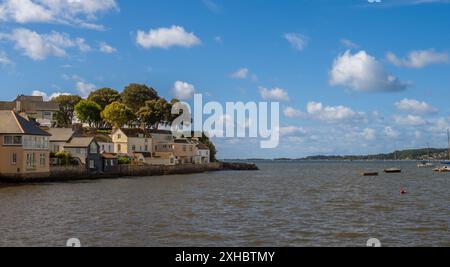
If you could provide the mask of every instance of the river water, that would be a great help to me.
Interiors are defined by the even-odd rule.
[[[268,162],[258,164],[262,171],[254,172],[220,172],[190,175],[140,178],[129,178],[70,183],[56,183],[16,186],[0,185],[0,246],[65,246],[68,238],[78,238],[84,246],[350,246],[365,246],[369,238],[378,238],[384,246],[450,246],[450,173],[435,173],[430,169],[416,169],[416,163],[401,162],[339,163]],[[403,174],[381,174],[382,169],[389,167],[399,167],[403,169]],[[359,177],[361,170],[380,171],[380,177]],[[408,190],[408,195],[401,195],[399,190],[404,187]]]

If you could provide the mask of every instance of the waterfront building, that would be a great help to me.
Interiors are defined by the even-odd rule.
[[[13,111],[9,111],[1,110],[0,115],[0,176],[30,178],[48,176],[50,171],[49,167],[50,163],[49,154],[49,142],[50,134],[39,128],[36,123],[25,118]]]
[[[8,102],[0,102],[0,110],[7,110],[14,111],[20,115],[25,118],[34,120],[42,126],[50,127],[54,126],[55,122],[55,113],[59,111],[59,104],[49,101],[44,101],[44,98],[41,96],[31,96],[19,95],[14,101]]]
[[[99,143],[98,145],[94,137],[72,137],[64,146],[64,151],[69,153],[73,159],[75,159],[81,165],[85,165],[89,171],[99,171],[103,169]]]
[[[196,142],[193,140],[185,138],[181,139],[178,139],[174,140],[174,155],[176,159],[178,164],[193,164],[195,163],[195,159],[197,152],[196,146],[197,146]]]
[[[204,144],[200,142],[197,142],[196,149],[195,164],[209,164],[211,160],[210,159],[210,151],[209,147]]]
[[[64,147],[69,141],[73,136],[75,132],[72,128],[51,128],[46,131],[50,134],[51,134],[50,141],[50,152],[55,153],[64,152]]]
[[[112,141],[114,145],[114,153],[121,155],[125,155],[132,156],[133,153],[152,153],[152,141],[151,136],[148,132],[143,129],[139,128],[121,128],[113,130],[112,135]]]

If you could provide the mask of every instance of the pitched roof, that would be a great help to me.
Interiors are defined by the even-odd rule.
[[[50,134],[43,130],[39,128],[37,124],[22,117],[16,113],[12,111],[0,111],[0,121],[3,123],[0,123],[0,134],[22,134],[29,135],[46,136],[50,136]]]
[[[147,131],[140,128],[121,128],[120,130],[128,137],[134,138],[138,138],[140,136],[138,135],[142,135],[146,138],[151,138],[150,134]]]
[[[168,130],[149,130],[148,132],[151,134],[169,135],[172,135],[172,131]]]
[[[72,128],[50,128],[50,129],[46,131],[51,134],[50,141],[53,142],[66,142],[73,136],[74,132]]]
[[[90,145],[94,140],[94,138],[92,137],[72,137],[64,146],[64,147],[71,148],[85,148],[90,146]]]
[[[201,150],[210,150],[210,148],[204,144],[200,142],[197,144],[197,148]]]

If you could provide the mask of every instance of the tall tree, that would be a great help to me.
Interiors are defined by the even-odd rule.
[[[152,100],[146,101],[143,107],[138,111],[137,115],[140,121],[140,122],[144,124],[146,128],[151,129],[158,129],[160,124],[166,124],[167,115],[167,111],[171,105],[166,100],[161,98],[157,100]]]
[[[123,103],[130,108],[136,113],[144,106],[146,101],[159,99],[158,95],[156,90],[145,85],[139,84],[129,84],[124,90],[121,95],[122,103]]]
[[[105,107],[106,108],[102,111],[101,115],[103,119],[104,120],[108,123],[114,127],[119,128],[131,122],[135,119],[135,115],[132,110],[125,105],[121,103],[117,102],[115,102]]]
[[[62,95],[52,99],[51,101],[56,103],[59,104],[59,109],[60,109],[55,115],[56,123],[57,123],[56,127],[62,128],[71,127],[74,118],[75,110],[75,106],[83,99],[79,96],[73,95]]]
[[[120,100],[121,97],[119,92],[113,89],[109,88],[101,88],[90,93],[88,100],[97,103],[101,108],[103,110],[109,105]]]
[[[81,100],[75,107],[75,112],[77,117],[80,122],[89,124],[90,127],[94,127],[92,126],[98,127],[102,122],[101,115],[100,115],[102,110],[101,109],[100,105],[92,101],[86,100]]]
[[[202,138],[201,138],[198,140],[204,144],[209,147],[210,151],[210,158],[211,162],[217,162],[217,157],[216,159],[217,152],[216,148],[214,144],[211,140],[207,135],[203,134]]]

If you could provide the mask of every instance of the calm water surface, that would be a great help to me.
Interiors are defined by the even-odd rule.
[[[74,237],[79,238],[84,246],[364,246],[369,238],[379,238],[385,246],[450,246],[450,174],[433,173],[430,169],[417,169],[414,162],[393,164],[405,171],[401,174],[383,175],[376,177],[359,177],[360,170],[381,170],[388,167],[394,167],[392,163],[259,163],[261,172],[222,172],[190,175],[93,181],[89,182],[15,186],[0,185],[0,246],[64,246],[67,239]],[[409,195],[399,195],[402,187],[407,188]]]

